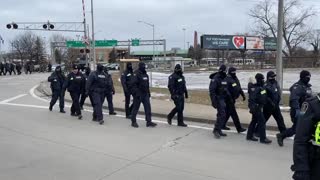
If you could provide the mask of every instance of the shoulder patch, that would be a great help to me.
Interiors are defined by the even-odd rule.
[[[305,114],[309,107],[309,103],[305,102],[304,102],[301,107],[301,113],[304,114]]]

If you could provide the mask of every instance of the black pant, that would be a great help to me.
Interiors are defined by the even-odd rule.
[[[319,158],[314,160],[313,161],[311,164],[311,177],[310,175],[311,179],[309,180],[319,180],[320,178],[320,170],[319,172],[320,166],[320,160]]]
[[[133,99],[133,107],[131,120],[133,123],[136,122],[136,117],[138,113],[141,103],[143,104],[145,113],[145,118],[147,122],[151,122],[151,115],[152,117],[151,109],[150,98],[148,94],[146,94],[139,96],[135,96]]]
[[[12,71],[6,69],[5,74],[6,75],[9,71],[9,75],[12,75]]]
[[[108,104],[109,113],[113,113],[114,112],[113,101],[113,96],[112,92],[108,92],[107,94],[106,92],[106,96],[105,94]]]
[[[131,114],[133,106],[133,104],[130,105],[131,94],[129,93],[125,93],[125,105],[126,117],[129,117]]]
[[[4,73],[3,69],[0,69],[0,75],[5,75],[5,71]]]
[[[286,130],[286,126],[284,122],[284,119],[281,112],[280,107],[279,105],[275,105],[277,106],[273,108],[271,108],[267,105],[266,105],[263,110],[264,116],[266,120],[266,122],[271,118],[269,117],[273,116],[277,124],[278,128],[280,132],[281,133],[285,131]]]
[[[59,104],[60,110],[63,109],[64,109],[64,92],[63,92],[60,90],[52,90],[52,98],[50,104],[51,107],[53,107],[59,98]]]
[[[226,104],[224,99],[219,99],[217,103],[217,119],[215,124],[214,131],[221,131],[222,127],[224,124],[226,120]]]
[[[14,75],[16,75],[16,71],[15,70],[11,70],[10,76],[13,71]]]
[[[81,115],[80,102],[79,103],[80,93],[78,92],[70,92],[71,100],[72,98],[71,114],[76,115]]]
[[[171,112],[168,114],[168,118],[171,119],[175,116],[176,112],[177,114],[177,116],[178,124],[182,124],[184,120],[183,119],[183,115],[185,99],[183,95],[175,95],[173,99],[172,98],[173,102],[174,100],[175,108],[173,108]]]
[[[238,132],[239,131],[242,129],[238,114],[236,110],[235,103],[233,102],[227,102],[226,105],[226,120],[223,125],[222,127],[225,127],[230,117],[232,118],[235,126]]]
[[[84,107],[82,106],[84,105],[86,98],[89,96],[85,95],[85,93],[83,93],[81,94],[80,103],[80,107]]]
[[[99,121],[103,120],[103,115],[102,106],[104,102],[105,97],[105,93],[103,92],[93,92],[90,94],[91,100],[92,98],[92,103],[94,111],[93,114],[93,118]]]
[[[266,139],[266,122],[265,118],[263,114],[262,108],[257,108],[253,110],[251,110],[252,114],[252,119],[249,125],[248,129],[247,138],[252,138],[254,134],[256,127],[258,128],[259,138],[260,136],[260,141],[262,141]]]
[[[294,116],[296,116],[296,112],[295,109],[291,109],[290,112],[291,119],[293,123],[292,127],[290,128],[289,128],[283,132],[282,131],[281,135],[283,138],[291,137],[296,134],[296,130],[297,122],[298,119]]]

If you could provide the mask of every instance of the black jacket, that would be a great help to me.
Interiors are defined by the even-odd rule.
[[[209,90],[210,96],[212,101],[217,100],[225,99],[226,100],[231,100],[232,98],[230,93],[228,90],[228,84],[226,78],[224,78],[218,73],[212,73],[209,78],[211,79],[210,86],[209,85]]]
[[[85,87],[85,80],[81,72],[79,72],[76,74],[75,75],[72,71],[71,73],[69,73],[64,84],[64,89],[66,89],[70,92],[74,92],[79,93],[83,92],[83,90]]]
[[[61,72],[54,72],[51,74],[52,75],[48,77],[48,82],[52,83],[51,84],[51,88],[52,90],[61,91],[63,90],[63,86],[66,78],[65,77]]]
[[[265,87],[254,84],[255,85],[251,85],[250,91],[252,92],[250,93],[249,94],[249,104],[250,112],[254,112],[259,109],[260,111],[267,103],[267,92],[265,88]]]
[[[273,83],[272,83],[268,81],[267,82],[265,86],[269,100],[276,105],[280,105],[279,104],[281,100],[280,88],[277,82]]]
[[[228,75],[226,79],[226,80],[228,84],[228,90],[230,93],[230,94],[234,101],[239,98],[240,95],[245,96],[238,78],[233,78],[232,76]]]
[[[136,70],[130,82],[130,88],[132,92],[132,95],[136,97],[147,95],[151,96],[150,95],[149,82],[149,77],[147,73],[144,73],[139,70]]]
[[[320,121],[320,104],[319,97],[314,97],[306,100],[301,110],[303,114],[298,121],[295,138],[294,142],[293,155],[294,165],[292,166],[292,170],[297,171],[310,171],[312,167],[310,167],[312,159],[316,158],[320,161],[320,155],[319,146],[312,145],[311,141],[314,140],[312,135],[315,133],[317,123]],[[315,150],[318,149],[318,151]]]
[[[168,88],[172,96],[177,95],[184,95],[188,96],[188,90],[187,92],[185,77],[181,74],[174,73],[170,76],[169,77],[168,84]]]
[[[301,81],[299,81],[293,85],[290,89],[290,99],[289,104],[292,109],[300,109],[303,102],[308,98],[312,97],[312,93],[311,86],[310,84],[306,85]]]
[[[115,91],[113,81],[111,74],[107,73],[106,72],[107,80],[106,93],[114,93]]]
[[[106,74],[102,71],[101,72],[97,71],[95,71],[90,74],[86,83],[86,93],[89,94],[93,92],[104,93],[106,92],[106,88],[108,83],[108,79]]]
[[[133,72],[128,70],[127,70],[123,72],[121,76],[121,82],[123,89],[124,93],[129,94],[131,94],[130,83],[131,80],[133,76]]]

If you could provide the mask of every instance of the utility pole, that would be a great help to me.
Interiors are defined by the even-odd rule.
[[[181,29],[184,31],[184,41],[183,45],[184,43],[183,50],[187,49],[185,48],[186,44],[186,28]]]
[[[93,5],[93,0],[91,0],[91,9],[92,25],[92,47],[93,53],[92,51],[93,57],[93,62],[94,66],[93,69],[97,68],[96,67],[96,59],[95,44],[95,39],[94,34],[95,36],[94,27],[94,13],[93,8],[94,10]]]
[[[283,86],[283,62],[282,55],[283,39],[283,35],[284,17],[284,0],[279,0],[278,13],[278,24],[277,43],[277,53],[276,66],[277,80],[279,84],[281,90],[281,94],[282,94]]]

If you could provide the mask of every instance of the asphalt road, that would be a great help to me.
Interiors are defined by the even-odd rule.
[[[291,176],[290,166],[292,162],[292,140],[287,140],[283,148],[278,147],[273,136],[274,132],[268,132],[274,143],[270,145],[264,145],[259,143],[247,142],[244,134],[228,133],[228,137],[218,140],[213,137],[211,127],[207,125],[194,123],[188,128],[182,128],[167,125],[164,119],[153,118],[160,125],[156,128],[150,129],[145,127],[145,122],[141,119],[139,129],[130,128],[130,122],[121,115],[111,117],[105,114],[105,124],[101,126],[91,121],[91,108],[87,107],[84,113],[84,120],[80,121],[70,116],[69,108],[66,108],[67,114],[59,114],[57,108],[52,112],[48,111],[48,99],[39,97],[40,94],[34,91],[36,85],[47,78],[48,74],[29,75],[0,77],[0,180],[7,180],[132,180],[210,180],[288,180]]]

